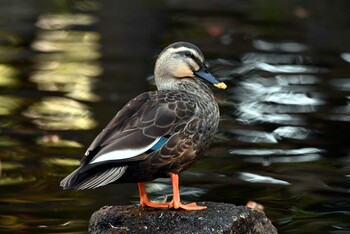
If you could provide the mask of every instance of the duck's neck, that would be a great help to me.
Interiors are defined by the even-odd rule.
[[[214,96],[211,90],[205,83],[200,80],[196,78],[195,79],[191,78],[192,79],[188,82],[181,82],[179,85],[180,89],[190,93],[195,94],[201,97],[201,98],[205,98],[214,99]]]
[[[204,98],[206,97],[211,98],[213,98],[213,94],[209,87],[203,82],[197,78],[180,78],[182,79],[178,82],[161,82],[157,83],[157,86],[158,90],[175,90],[184,91],[190,93],[195,94]]]

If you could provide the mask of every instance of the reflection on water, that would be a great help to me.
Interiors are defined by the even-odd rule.
[[[0,96],[0,115],[10,115],[14,113],[15,111],[16,110],[20,108],[23,101],[19,98],[11,96]]]
[[[91,118],[91,114],[85,105],[74,100],[61,97],[49,97],[44,99],[40,102],[38,102],[29,107],[24,114],[27,117],[33,119],[33,122],[43,129],[60,130],[86,130],[95,127],[95,121]]]
[[[97,123],[92,114],[89,103],[99,101],[99,97],[94,92],[94,86],[102,72],[101,66],[98,61],[101,56],[100,51],[100,37],[93,27],[98,19],[90,13],[70,12],[68,3],[58,4],[60,9],[58,13],[47,9],[50,5],[55,8],[55,1],[49,1],[36,8],[37,3],[29,1],[9,1],[7,12],[0,16],[0,86],[2,93],[0,97],[0,131],[0,157],[1,167],[0,188],[1,192],[0,203],[0,216],[0,224],[1,232],[61,232],[86,230],[86,221],[79,220],[82,215],[75,215],[77,211],[69,211],[71,207],[61,207],[64,202],[74,200],[80,194],[73,194],[70,198],[63,196],[57,180],[72,167],[80,164],[78,158],[73,159],[71,155],[82,155],[83,146],[79,139],[80,131],[94,129]],[[98,4],[90,3],[86,1],[77,1],[75,9],[88,12],[98,9]],[[68,221],[61,218],[63,213],[70,213],[77,218],[73,218]]]
[[[19,84],[18,77],[17,79],[18,72],[14,67],[4,64],[0,64],[0,87],[13,87],[18,85]]]
[[[341,53],[340,57],[347,62],[349,62],[350,64],[350,53]]]
[[[41,15],[36,23],[36,26],[42,29],[49,30],[54,30],[71,29],[75,26],[89,26],[97,22],[97,18],[92,15],[88,14],[79,13],[73,14],[67,13],[69,14],[43,14]],[[78,40],[77,42],[76,40],[74,44],[78,44]],[[43,42],[46,43],[48,42]]]
[[[288,149],[264,149],[259,148],[255,149],[241,149],[231,150],[229,154],[234,155],[244,156],[243,160],[249,162],[256,163],[260,163],[265,166],[269,166],[273,163],[297,163],[303,162],[316,161],[321,159],[321,154],[322,150],[315,148],[310,148]]]
[[[230,86],[226,92],[214,90],[221,107],[222,118],[219,131],[211,148],[196,165],[181,175],[181,192],[184,200],[194,201],[205,200],[243,204],[248,200],[254,200],[264,205],[267,215],[282,233],[302,233],[349,232],[350,202],[349,198],[350,158],[349,137],[350,105],[349,52],[348,15],[349,1],[337,1],[328,6],[323,3],[316,4],[293,1],[237,1],[233,4],[224,0],[218,4],[204,1],[199,7],[185,1],[165,1],[155,8],[140,1],[119,2],[71,1],[46,1],[43,5],[31,0],[6,1],[0,9],[0,224],[1,232],[85,233],[88,219],[93,211],[104,205],[138,203],[136,185],[116,185],[92,191],[62,191],[58,185],[60,180],[79,165],[81,156],[93,138],[103,126],[124,103],[119,99],[124,93],[139,92],[145,79],[152,75],[139,72],[140,67],[153,67],[153,58],[143,56],[143,51],[150,50],[154,55],[162,46],[178,40],[187,40],[197,44],[204,52],[212,72]],[[159,179],[146,185],[152,197],[160,201],[169,200],[172,193],[168,179]],[[144,21],[136,28],[139,14],[132,14],[136,8],[145,13]],[[115,4],[111,14],[107,14],[105,4]],[[154,26],[156,20],[149,20],[160,15],[166,19]],[[152,37],[145,33],[153,27],[157,29]],[[97,32],[102,26],[107,28],[104,36]],[[137,37],[148,43],[131,43]],[[125,82],[135,73],[139,78]],[[116,86],[121,86],[118,93],[114,90]]]
[[[263,176],[251,173],[242,172],[241,174],[240,172],[240,179],[243,179],[241,180],[253,183],[264,183],[273,184],[286,185],[290,185],[290,183],[289,182],[277,179],[267,176]]]
[[[311,77],[307,77],[302,83],[298,83],[298,81],[304,80],[302,74],[298,77],[292,76],[279,76],[268,78],[258,77],[256,76],[250,77],[241,82],[235,91],[239,103],[237,109],[239,113],[238,116],[242,121],[257,122],[255,121],[270,122],[285,124],[298,125],[304,123],[304,118],[296,113],[302,113],[315,112],[319,106],[323,101],[317,96],[313,97],[311,90],[304,86],[308,86],[312,83],[306,81]]]
[[[34,58],[36,71],[31,75],[30,80],[38,84],[38,89],[48,91],[59,91],[64,93],[69,97],[80,100],[91,101],[97,101],[98,97],[93,93],[92,88],[95,82],[95,77],[101,75],[102,70],[96,60],[100,57],[99,48],[99,37],[98,33],[91,31],[74,30],[74,27],[83,26],[88,26],[96,22],[96,18],[86,14],[68,14],[58,15],[51,14],[47,15],[41,15],[36,25],[41,29],[37,35],[36,39],[32,44],[32,48],[39,52]]]
[[[282,52],[302,52],[309,48],[308,47],[308,46],[304,44],[296,42],[269,42],[262,40],[254,40],[253,42],[253,46],[258,49],[263,51]]]
[[[77,100],[94,101],[98,101],[98,96],[92,92],[92,87],[95,82],[92,78],[99,75],[101,71],[100,67],[96,65],[86,63],[62,62],[40,62],[37,67],[37,71],[31,76],[30,80],[38,84],[38,89],[46,91],[57,91],[64,92],[67,97],[73,98]]]

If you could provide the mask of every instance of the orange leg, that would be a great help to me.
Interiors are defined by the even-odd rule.
[[[199,206],[195,203],[186,204],[186,205],[181,203],[180,199],[179,184],[179,178],[178,174],[172,173],[170,173],[171,181],[172,181],[173,193],[173,198],[169,205],[169,208],[179,209],[180,208],[186,210],[203,210],[208,208],[205,206]]]
[[[173,193],[173,197],[172,201],[168,202],[161,203],[155,202],[151,202],[148,198],[145,187],[144,183],[139,182],[138,185],[140,196],[140,203],[143,207],[162,208],[171,208],[178,209],[180,208],[186,210],[203,210],[208,208],[205,206],[199,206],[195,203],[186,204],[186,205],[181,203],[180,199],[179,184],[179,178],[178,174],[172,173],[170,173],[171,181],[172,181]]]
[[[142,182],[138,183],[139,192],[140,196],[140,204],[144,207],[161,208],[168,208],[170,203],[171,202],[161,203],[155,202],[151,202],[148,198],[145,187],[144,183],[140,183]]]

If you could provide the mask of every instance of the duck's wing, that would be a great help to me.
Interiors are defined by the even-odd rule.
[[[165,93],[159,92],[153,92],[143,93],[126,104],[95,139],[86,152],[82,160],[82,165],[74,172],[61,182],[61,186],[69,188],[93,188],[106,184],[106,179],[102,185],[103,178],[109,178],[108,183],[115,181],[127,170],[127,162],[144,159],[151,152],[159,149],[166,143],[173,131],[174,127],[186,123],[193,114],[194,110],[194,104],[187,99],[182,100],[178,97],[172,97],[170,93]],[[98,168],[104,168],[102,171],[96,170]]]
[[[181,102],[166,102],[162,94],[156,99],[154,92],[152,100],[148,93],[144,93],[129,102],[125,107],[120,110],[117,114],[96,138],[86,152],[83,163],[93,164],[107,162],[111,161],[120,162],[139,160],[146,156],[145,152],[166,142],[163,138],[168,138],[175,125],[186,120],[178,118],[184,111],[176,106],[185,106]],[[186,113],[191,115],[193,113]]]

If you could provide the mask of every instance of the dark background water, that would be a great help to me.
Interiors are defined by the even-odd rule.
[[[62,191],[58,182],[75,168],[91,141],[119,109],[131,98],[144,91],[154,89],[151,77],[156,56],[164,46],[179,40],[189,41],[199,46],[205,54],[211,71],[229,86],[227,91],[215,90],[222,114],[220,128],[210,149],[202,160],[181,175],[181,190],[184,200],[225,202],[241,205],[251,199],[263,204],[267,215],[281,233],[350,233],[350,201],[349,197],[350,179],[350,45],[350,1],[249,0],[189,1],[175,0],[153,1],[108,1],[0,0],[0,154],[1,166],[0,189],[0,232],[19,233],[85,233],[91,213],[104,205],[124,205],[139,202],[136,184],[115,185],[89,191]],[[168,180],[160,180],[147,184],[153,199],[172,194]]]

